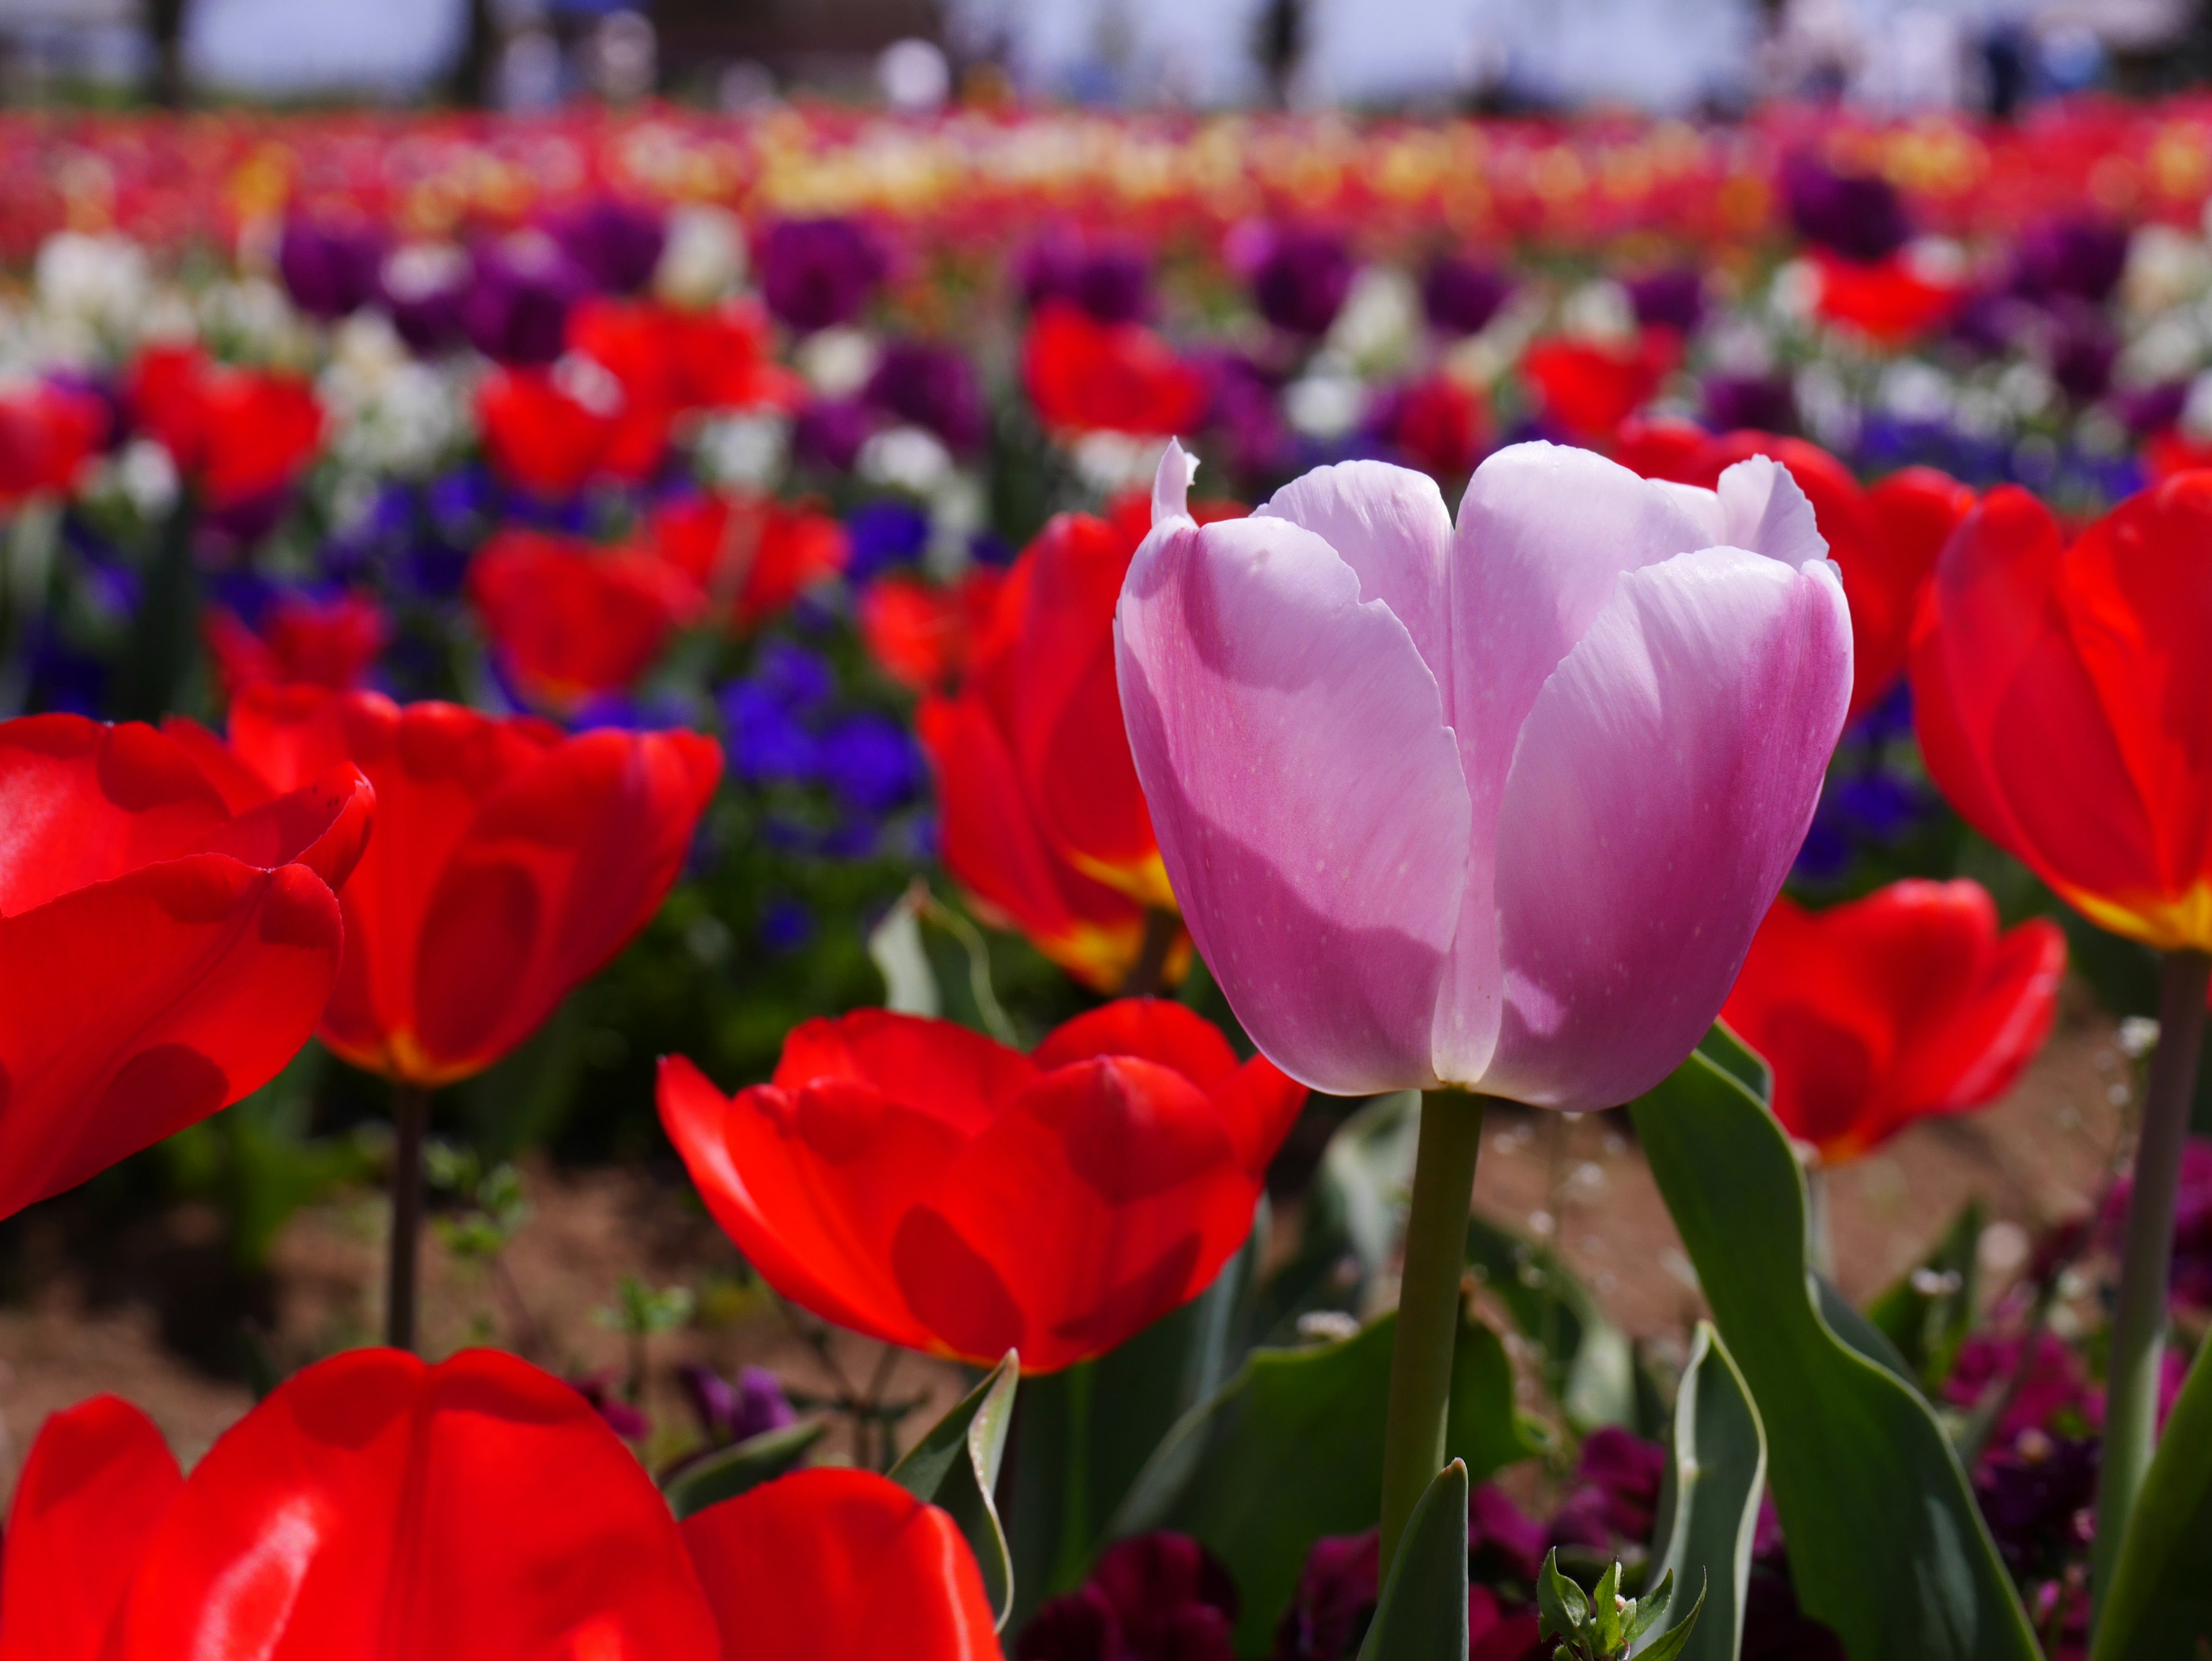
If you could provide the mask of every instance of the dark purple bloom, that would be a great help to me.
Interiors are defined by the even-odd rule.
[[[2031,228],[2022,235],[2014,251],[2014,281],[2016,291],[2038,298],[2067,296],[2099,305],[2110,297],[2118,286],[2125,268],[2130,235],[2124,227],[2107,221],[2076,218],[2051,222]]]
[[[819,750],[816,736],[775,691],[756,681],[738,681],[725,688],[719,699],[728,733],[726,745],[734,774],[748,783],[805,783],[817,776]]]
[[[1747,429],[1779,435],[1790,435],[1796,430],[1798,420],[1792,385],[1786,376],[1717,375],[1707,379],[1701,390],[1703,418],[1707,425],[1722,433]]]
[[[368,228],[321,223],[301,217],[287,221],[280,240],[277,259],[279,272],[294,303],[308,314],[326,320],[343,319],[377,296],[384,249],[381,239]]]
[[[1794,226],[1807,240],[1856,262],[1879,262],[1904,245],[1911,234],[1901,197],[1887,181],[1875,176],[1837,173],[1811,156],[1801,154],[1784,162],[1781,177],[1784,198]]]
[[[472,264],[458,248],[424,244],[397,250],[382,262],[377,277],[379,296],[401,338],[417,353],[429,356],[459,344],[465,336],[461,311],[471,283]]]
[[[590,289],[590,277],[551,238],[524,232],[477,251],[470,287],[460,304],[460,321],[469,338],[480,352],[501,362],[525,365],[550,363],[565,350],[568,313]]]
[[[773,952],[786,954],[803,949],[814,937],[817,927],[812,911],[802,902],[788,896],[777,896],[763,902],[757,931],[762,944]]]
[[[966,356],[952,346],[921,341],[897,341],[884,347],[867,387],[867,399],[899,420],[928,429],[954,451],[971,450],[984,435],[988,416],[975,370]]]
[[[1705,295],[1702,273],[1695,267],[1674,267],[1632,279],[1626,284],[1636,319],[1639,326],[1670,327],[1686,336],[1696,330],[1705,313]]]
[[[1486,1482],[1472,1488],[1468,1500],[1470,1559],[1482,1579],[1509,1579],[1532,1582],[1539,1571],[1547,1543],[1546,1526],[1526,1515],[1503,1489]]]
[[[2059,1572],[2069,1560],[2078,1557],[2088,1542],[2100,1446],[2094,1440],[2056,1438],[2030,1430],[1987,1451],[1972,1474],[1976,1497],[2002,1555],[2017,1575],[2039,1578]]]
[[[1120,241],[1084,242],[1054,231],[1033,242],[1018,262],[1016,278],[1025,305],[1033,309],[1051,299],[1070,302],[1100,322],[1143,321],[1152,311],[1152,261],[1142,247]]]
[[[2107,390],[2120,344],[2114,329],[2094,307],[2079,300],[2054,302],[2047,348],[2050,372],[2059,387],[2078,405],[2094,401]]]
[[[568,1382],[617,1436],[630,1441],[642,1441],[650,1434],[650,1423],[636,1406],[613,1390],[611,1372],[605,1370],[581,1377],[570,1378]]]
[[[1576,1487],[1554,1518],[1552,1533],[1554,1542],[1586,1544],[1604,1550],[1614,1542],[1649,1542],[1668,1458],[1664,1448],[1618,1427],[1607,1426],[1595,1431],[1583,1443],[1576,1473]]]
[[[1340,237],[1318,228],[1291,228],[1275,231],[1252,271],[1251,285],[1255,304],[1267,320],[1289,333],[1315,338],[1326,332],[1344,304],[1356,269],[1352,254]]]
[[[2040,320],[2038,308],[2016,295],[1996,289],[1987,289],[1971,296],[1954,314],[1949,326],[1951,335],[1971,351],[1987,357],[1997,357],[2016,350],[2035,332]]]
[[[1513,291],[1512,279],[1494,268],[1448,254],[1434,260],[1425,275],[1422,288],[1425,313],[1431,326],[1443,334],[1456,336],[1474,333],[1486,327]]]
[[[1104,1551],[1085,1586],[1073,1594],[1048,1601],[1014,1644],[1015,1661],[1235,1661],[1231,1637],[1239,1605],[1237,1590],[1225,1567],[1194,1540],[1176,1534],[1152,1533],[1120,1541]]]
[[[1971,1411],[2018,1375],[2021,1381],[2012,1402],[1994,1430],[1996,1439],[2008,1440],[2032,1431],[2041,1434],[2070,1426],[2077,1428],[2094,1416],[2092,1392],[2079,1358],[2055,1334],[2039,1332],[2025,1372],[2021,1371],[2023,1339],[1978,1334],[1966,1339],[1944,1386],[1944,1396],[1954,1405]]]
[[[1740,1661],[1847,1661],[1846,1652],[1838,1637],[1823,1624],[1802,1612],[1787,1575],[1760,1571],[1751,1575],[1747,1590]]]
[[[1227,469],[1240,479],[1266,480],[1286,468],[1292,439],[1279,409],[1275,380],[1263,368],[1242,356],[1223,356],[1211,365],[1212,392],[1204,425],[1221,438]]]
[[[829,664],[818,655],[786,641],[770,641],[761,649],[750,679],[775,698],[780,706],[794,714],[811,715],[820,711],[829,702],[836,690],[835,676]]]
[[[885,814],[915,799],[922,792],[927,777],[926,763],[917,744],[905,727],[880,713],[863,712],[845,718],[821,734],[817,753],[821,777],[847,806],[860,813]]]
[[[1379,1541],[1376,1530],[1355,1536],[1324,1537],[1315,1542],[1302,1568],[1294,1598],[1277,1626],[1273,1661],[1339,1661],[1353,1654],[1371,1619],[1378,1595]]]
[[[886,261],[876,239],[860,223],[842,217],[782,221],[770,229],[762,245],[759,264],[763,293],[770,311],[790,328],[802,334],[847,322],[860,314],[885,271]]]
[[[2188,402],[2190,382],[2185,379],[2118,394],[2112,402],[2117,414],[2133,435],[2139,438],[2172,428],[2179,419]]]
[[[643,289],[653,276],[665,243],[665,228],[661,216],[612,198],[602,198],[565,216],[556,225],[553,234],[568,257],[587,274],[600,292],[627,295]]]
[[[854,511],[845,521],[849,549],[845,575],[857,587],[888,569],[916,562],[927,546],[931,526],[927,513],[914,502],[894,497],[868,502]]]
[[[702,1430],[714,1446],[730,1445],[796,1422],[796,1415],[775,1373],[753,1365],[741,1367],[733,1383],[703,1364],[690,1362],[678,1367],[678,1380]]]
[[[864,398],[817,399],[805,405],[794,422],[792,441],[794,455],[800,462],[836,472],[849,471],[876,423],[875,413]]]

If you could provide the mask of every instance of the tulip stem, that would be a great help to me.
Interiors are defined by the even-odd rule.
[[[1162,990],[1167,963],[1180,925],[1180,915],[1173,910],[1151,906],[1146,912],[1145,927],[1139,957],[1131,968],[1121,988],[1121,995],[1128,997],[1152,997]]]
[[[1455,1088],[1426,1092],[1420,1119],[1408,1216],[1384,1431],[1379,1573],[1385,1585],[1397,1546],[1419,1500],[1444,1463],[1453,1363],[1461,1317],[1467,1233],[1486,1098]]]
[[[2166,955],[2162,967],[2159,1038],[2147,1080],[2127,1213],[2107,1377],[2107,1402],[2096,1500],[2097,1524],[2093,1558],[2093,1621],[2117,1565],[2120,1546],[2153,1452],[2167,1312],[2169,1271],[2179,1166],[2191,1118],[2205,1022],[2208,984],[2212,983],[2212,954],[2179,950]]]
[[[391,1347],[411,1352],[416,1348],[419,1248],[425,1204],[422,1149],[428,1127],[429,1100],[428,1091],[419,1085],[395,1082],[392,1092],[394,1137],[392,1172],[392,1225],[389,1242],[386,1341]]]

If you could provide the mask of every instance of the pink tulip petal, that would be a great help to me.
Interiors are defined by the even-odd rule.
[[[1850,697],[1851,632],[1835,569],[1821,560],[1799,569],[1744,551],[1715,547],[1630,574],[1534,703],[1507,782],[1499,820],[1497,885],[1506,1009],[1484,1087],[1528,1103],[1579,1110],[1615,1105],[1656,1085],[1692,1047],[1721,1004],[1803,837]]]
[[[1486,459],[1471,480],[1461,510],[1451,598],[1453,634],[1448,715],[1455,727],[1472,806],[1472,843],[1455,936],[1434,1025],[1434,1066],[1441,1075],[1465,1081],[1481,1076],[1498,1038],[1502,980],[1492,831],[1522,728],[1545,683],[1606,604],[1621,575],[1709,545],[1712,539],[1696,516],[1667,491],[1594,453],[1535,442],[1512,446]]]
[[[1428,1084],[1431,1013],[1459,906],[1470,840],[1467,792],[1437,685],[1404,624],[1380,601],[1361,602],[1358,574],[1316,534],[1277,518],[1207,526],[1166,516],[1136,554],[1116,611],[1117,671],[1132,747],[1171,883],[1199,948],[1255,1042],[1285,1073],[1314,1087],[1347,1095]]]
[[[1721,475],[1716,494],[1723,513],[1724,532],[1716,543],[1765,555],[1793,565],[1827,557],[1828,545],[1818,528],[1814,508],[1786,467],[1763,453],[1730,465]]]
[[[1422,658],[1443,684],[1449,672],[1448,600],[1454,531],[1451,518],[1437,484],[1428,474],[1372,460],[1357,460],[1313,470],[1278,491],[1255,515],[1285,519],[1320,535],[1358,575],[1363,599],[1380,599],[1405,624]]]

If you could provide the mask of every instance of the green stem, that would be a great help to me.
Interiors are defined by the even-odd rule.
[[[1453,1361],[1458,1331],[1468,1220],[1486,1098],[1462,1091],[1444,1089],[1426,1093],[1420,1119],[1393,1353],[1383,1449],[1380,1576],[1386,1584],[1392,1560],[1415,1506],[1443,1463]]]
[[[424,1210],[423,1146],[428,1127],[429,1100],[427,1090],[413,1084],[396,1083],[392,1086],[394,1135],[392,1175],[392,1224],[389,1244],[387,1293],[387,1343],[396,1348],[412,1351],[416,1346],[419,1246]]]
[[[1167,964],[1181,925],[1180,913],[1168,908],[1148,907],[1139,958],[1125,978],[1121,995],[1126,997],[1148,997],[1157,995],[1162,989]]]
[[[2148,1078],[2127,1215],[2107,1379],[2106,1407],[2096,1503],[2097,1528],[2093,1554],[2093,1620],[2116,1567],[2121,1540],[2154,1451],[2161,1357],[2166,1336],[2170,1261],[2179,1165],[2189,1126],[2205,1023],[2208,983],[2212,983],[2212,956],[2196,950],[2168,953],[2162,967],[2160,1037]]]

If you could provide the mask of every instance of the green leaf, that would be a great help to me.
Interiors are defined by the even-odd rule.
[[[1590,1595],[1593,1634],[1597,1646],[1608,1655],[1624,1642],[1623,1611],[1620,1592],[1621,1566],[1618,1560],[1610,1563]]]
[[[1716,1603],[1683,1652],[1696,1661],[1735,1661],[1741,1646],[1746,1597],[1758,1516],[1765,1481],[1766,1448],[1764,1429],[1741,1373],[1711,1323],[1700,1322],[1678,1389],[1669,1464],[1662,1499],[1658,1533],[1653,1542],[1653,1561],[1679,1584],[1686,1585],[1693,1570],[1703,1572],[1705,1597]]]
[[[1012,1609],[1014,1578],[1007,1542],[996,1510],[994,1494],[1019,1380],[1018,1357],[1011,1350],[989,1373],[909,1449],[888,1474],[915,1495],[947,1511],[962,1529],[981,1570],[985,1591],[1001,1628]]]
[[[1303,1348],[1256,1349],[1224,1387],[1181,1421],[1140,1474],[1112,1529],[1116,1535],[1163,1527],[1194,1536],[1224,1561],[1238,1584],[1243,1602],[1236,1641],[1240,1653],[1265,1652],[1311,1544],[1320,1536],[1358,1533],[1379,1521],[1381,1452],[1395,1314],[1340,1341]],[[1446,1454],[1463,1460],[1474,1481],[1534,1450],[1514,1409],[1511,1368],[1498,1335],[1479,1323],[1463,1320],[1455,1355]]]
[[[1721,1022],[1716,1021],[1697,1047],[1697,1051],[1736,1080],[1761,1102],[1771,1101],[1771,1071],[1765,1060]]]
[[[1607,1424],[1635,1425],[1637,1383],[1633,1349],[1625,1332],[1614,1323],[1556,1253],[1480,1215],[1471,1217],[1467,1233],[1468,1263],[1502,1303],[1522,1336],[1536,1350],[1545,1388],[1577,1428],[1585,1431]]]
[[[1694,1264],[1719,1330],[1752,1395],[1767,1436],[1771,1476],[1802,1606],[1836,1631],[1856,1661],[2023,1661],[2038,1654],[2030,1628],[1942,1426],[1917,1390],[1844,1342],[1821,1313],[1806,1262],[1806,1203],[1801,1172],[1781,1129],[1741,1080],[1701,1051],[1630,1110],[1656,1178]]]
[[[1455,1458],[1433,1480],[1415,1506],[1358,1656],[1359,1661],[1465,1661],[1468,1650],[1468,1469],[1464,1463]]]
[[[1537,1583],[1540,1635],[1578,1642],[1589,1613],[1589,1602],[1581,1587],[1559,1569],[1557,1548],[1548,1551]]]
[[[1137,1476],[1184,1415],[1219,1391],[1249,1351],[1253,1289],[1268,1226],[1263,1202],[1246,1245],[1201,1295],[1096,1360],[1024,1382],[1008,1518],[1017,1598],[1016,1627],[1046,1597],[1080,1583]]]
[[[1674,1661],[1687,1652],[1687,1646],[1697,1634],[1710,1589],[1710,1581],[1701,1585],[1698,1597],[1683,1620],[1636,1653],[1639,1661]],[[1732,1647],[1727,1653],[1733,1661],[1737,1651]]]
[[[2197,1661],[2212,1634],[2212,1343],[2200,1348],[2168,1418],[2124,1535],[2111,1586],[2106,1594],[2091,1652],[2093,1661]]]
[[[1375,1097],[1351,1113],[1334,1131],[1324,1150],[1307,1197],[1298,1250],[1270,1277],[1259,1307],[1255,1328],[1269,1343],[1294,1343],[1298,1317],[1316,1311],[1354,1311],[1362,1306],[1371,1282],[1388,1267],[1401,1236],[1418,1130],[1420,1098],[1417,1092],[1402,1092]]]
[[[1976,1200],[1963,1208],[1943,1238],[1924,1260],[1879,1295],[1865,1311],[1869,1321],[1891,1342],[1925,1394],[1936,1395],[1948,1377],[1973,1319],[1978,1287],[1978,1246],[1985,1219],[1983,1206]]]
[[[828,1428],[823,1421],[798,1423],[763,1433],[727,1447],[708,1451],[672,1469],[661,1477],[661,1486],[672,1511],[679,1520],[781,1475],[796,1467]]]

